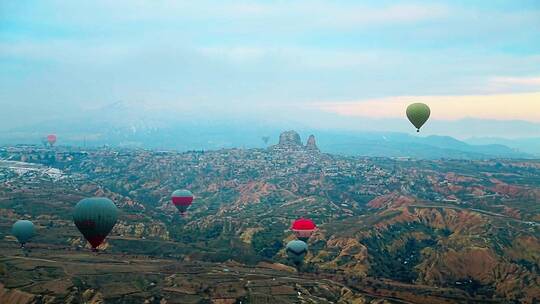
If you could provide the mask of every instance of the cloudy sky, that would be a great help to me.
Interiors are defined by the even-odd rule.
[[[0,1],[0,129],[46,119],[53,119],[99,108],[118,101],[144,110],[252,117],[277,117],[303,113],[304,124],[327,116],[352,122],[351,118],[402,119],[405,105],[413,100],[431,104],[434,121],[456,120],[468,118],[540,122],[540,4],[539,0],[357,1],[211,1],[207,0],[187,1],[99,1],[18,1]]]

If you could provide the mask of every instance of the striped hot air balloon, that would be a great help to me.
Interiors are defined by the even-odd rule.
[[[316,229],[316,225],[315,224],[312,220],[308,219],[301,218],[296,220],[292,223],[291,229],[298,239],[303,241],[306,242],[311,236]]]
[[[173,204],[180,212],[182,216],[185,216],[187,210],[191,205],[194,199],[193,194],[188,190],[184,189],[182,190],[177,190],[172,193],[171,199]]]

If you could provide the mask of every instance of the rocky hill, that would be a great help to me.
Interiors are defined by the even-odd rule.
[[[276,151],[287,152],[297,152],[302,151],[306,152],[313,153],[319,152],[319,148],[317,147],[315,137],[314,135],[310,135],[305,146],[303,144],[300,135],[295,131],[286,131],[281,133],[279,137],[279,141],[277,145],[272,146],[271,149]]]

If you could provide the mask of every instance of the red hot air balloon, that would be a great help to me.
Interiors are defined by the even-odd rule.
[[[187,210],[192,203],[194,198],[193,199],[193,194],[188,190],[177,190],[172,193],[172,202],[175,206],[180,212],[182,216],[185,216]]]
[[[53,134],[51,134],[47,136],[47,142],[48,142],[50,146],[52,146],[56,143],[57,139],[57,136]]]
[[[305,242],[311,237],[312,233],[316,230],[316,226],[314,222],[312,220],[308,219],[301,218],[296,220],[292,223],[291,229],[299,240],[301,240]]]

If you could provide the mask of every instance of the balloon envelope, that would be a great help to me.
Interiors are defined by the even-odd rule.
[[[118,209],[114,203],[110,199],[99,197],[93,197],[80,200],[75,207],[73,218],[76,226],[85,238],[95,250],[103,241],[113,228],[116,223],[118,215]]]
[[[12,229],[12,233],[17,239],[21,245],[23,245],[35,234],[35,230],[34,226],[32,222],[27,220],[18,220],[13,224]]]
[[[171,198],[173,205],[182,213],[180,214],[184,214],[192,203],[194,198],[192,193],[188,190],[182,189],[184,190],[177,190],[172,193]]]
[[[57,136],[53,134],[51,134],[47,136],[47,140],[48,142],[51,146],[55,144],[57,140]]]
[[[298,239],[302,240],[304,242],[308,240],[316,229],[316,225],[315,224],[312,220],[308,219],[301,218],[296,220],[292,223],[291,229]]]
[[[430,115],[430,109],[426,104],[422,103],[414,103],[412,104],[411,104],[407,107],[406,114],[410,122],[417,128],[417,132],[419,132],[419,130],[424,124],[428,119]]]
[[[287,243],[286,248],[286,252],[289,258],[290,259],[297,265],[301,264],[304,259],[304,258],[307,253],[308,248],[307,244],[303,241],[298,240],[294,240]]]

